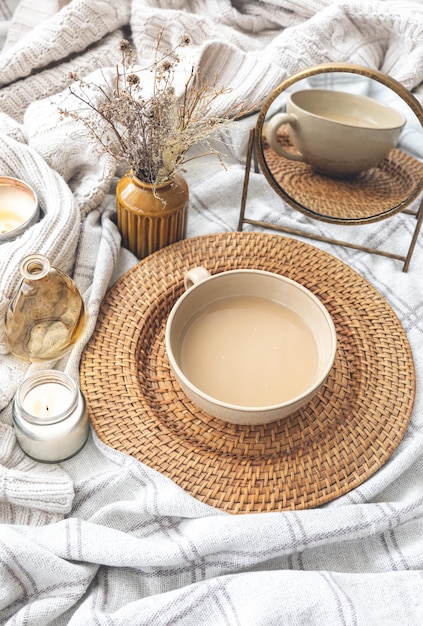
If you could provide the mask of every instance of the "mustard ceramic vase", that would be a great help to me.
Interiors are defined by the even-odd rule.
[[[189,190],[186,180],[178,173],[174,174],[173,178],[166,183],[155,185],[143,182],[129,172],[119,180],[116,190],[117,224],[122,237],[122,245],[135,254],[138,259],[142,259],[158,249],[183,239],[186,234],[187,217],[189,197]]]

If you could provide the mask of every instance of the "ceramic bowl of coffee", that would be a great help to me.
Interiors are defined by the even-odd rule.
[[[323,385],[333,366],[337,344],[335,327],[329,312],[317,296],[300,284],[281,275],[266,271],[249,269],[231,270],[212,275],[204,268],[194,268],[185,275],[185,293],[177,300],[168,317],[165,336],[166,351],[171,367],[180,386],[191,401],[207,413],[226,422],[251,425],[268,423],[285,417],[307,404]]]

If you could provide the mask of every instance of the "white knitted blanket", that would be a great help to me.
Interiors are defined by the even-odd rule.
[[[83,452],[58,466],[31,462],[16,445],[10,407],[15,391],[27,373],[45,366],[29,366],[8,354],[0,322],[0,624],[37,626],[72,624],[142,625],[146,624],[215,625],[422,625],[423,617],[423,241],[420,235],[408,274],[395,260],[325,244],[319,244],[363,275],[382,293],[398,315],[409,338],[416,364],[417,392],[411,423],[403,440],[384,467],[352,492],[316,510],[232,516],[202,504],[176,486],[172,481],[130,457],[107,448],[92,434]],[[72,275],[84,296],[89,314],[89,327],[68,358],[48,365],[66,370],[77,380],[81,353],[95,326],[100,303],[109,285],[137,260],[120,246],[120,237],[113,220],[115,202],[109,188],[115,174],[115,165],[107,155],[96,155],[86,132],[71,120],[61,121],[56,107],[66,96],[70,70],[87,74],[101,67],[112,67],[118,58],[117,41],[130,31],[141,63],[151,55],[157,31],[166,25],[165,36],[175,43],[183,33],[191,34],[190,60],[232,89],[228,98],[259,101],[292,72],[325,61],[344,61],[376,68],[396,78],[423,101],[423,3],[416,0],[172,0],[45,0],[41,2],[2,0],[0,9],[0,174],[24,179],[37,191],[44,217],[16,241],[0,244],[0,321],[19,280],[18,266],[25,253],[45,253],[55,266]],[[248,133],[255,120],[251,118],[234,124],[227,138],[226,170],[210,159],[192,161],[186,173],[191,195],[188,237],[237,229]],[[248,198],[249,216],[344,239],[346,230],[313,221],[285,206],[260,174],[251,173]],[[352,231],[364,245],[404,252],[414,225],[411,217],[404,215]],[[422,132],[418,127],[403,140],[410,153],[423,160]]]

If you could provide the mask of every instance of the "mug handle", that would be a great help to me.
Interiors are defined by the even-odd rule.
[[[286,150],[277,139],[277,132],[280,126],[288,123],[295,129],[297,125],[297,118],[294,114],[284,113],[280,113],[275,115],[267,122],[265,132],[267,141],[272,149],[278,154],[292,160],[306,162],[303,156],[299,151],[295,152]]]
[[[186,272],[184,276],[184,284],[185,290],[202,281],[211,276],[210,272],[206,268],[199,266],[191,269]]]

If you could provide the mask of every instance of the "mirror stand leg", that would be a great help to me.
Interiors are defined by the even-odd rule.
[[[412,238],[407,255],[404,262],[403,271],[407,273],[410,263],[411,259],[417,240],[421,227],[423,220],[423,198],[416,215],[417,221]]]
[[[254,143],[254,128],[250,129],[246,160],[244,180],[243,187],[239,220],[237,230],[242,231],[244,220],[245,212],[248,190],[249,180]],[[254,159],[255,170],[259,171],[256,159]]]

